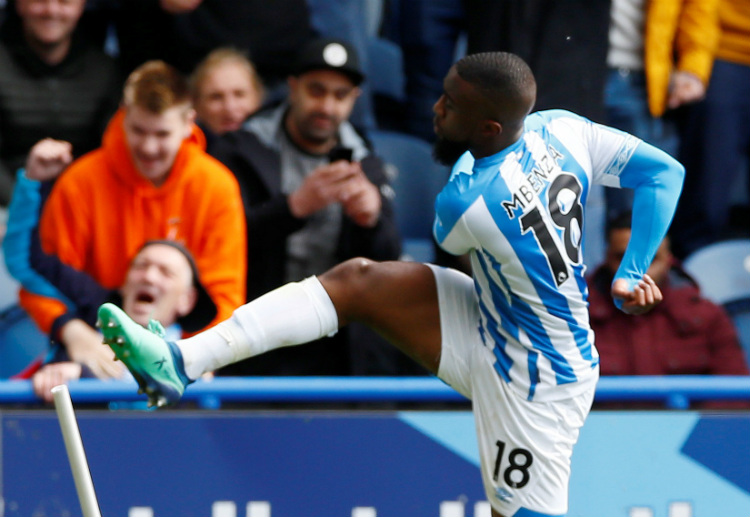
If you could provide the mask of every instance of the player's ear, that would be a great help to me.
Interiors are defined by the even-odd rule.
[[[498,121],[490,119],[484,119],[481,123],[480,130],[483,136],[489,137],[493,137],[502,134],[503,130],[502,124]]]

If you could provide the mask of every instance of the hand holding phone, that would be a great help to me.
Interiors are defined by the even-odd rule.
[[[333,163],[337,161],[344,160],[350,162],[352,161],[353,149],[341,146],[337,146],[330,150],[328,155],[329,163]]]

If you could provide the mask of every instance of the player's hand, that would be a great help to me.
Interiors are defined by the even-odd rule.
[[[351,163],[342,160],[331,164],[327,164],[316,169],[304,179],[303,183],[296,191],[289,195],[288,202],[290,210],[295,217],[304,218],[322,209],[331,204],[340,202],[342,187],[356,174],[356,170]]]
[[[46,181],[56,178],[71,162],[73,158],[72,153],[72,146],[69,142],[47,138],[36,143],[31,149],[27,158],[25,169],[26,177],[33,180],[40,181]]]
[[[367,228],[372,228],[377,224],[382,207],[382,199],[378,187],[371,183],[359,166],[359,164],[352,164],[356,166],[356,173],[343,185],[339,198],[345,213],[349,217],[359,226]]]
[[[57,385],[66,384],[70,381],[80,379],[82,368],[80,364],[73,362],[59,362],[45,365],[33,375],[31,380],[34,393],[43,400],[48,403],[53,401],[51,389]]]
[[[705,85],[697,76],[691,73],[682,71],[677,71],[672,74],[667,103],[669,108],[674,109],[685,104],[696,102],[704,98],[706,91]]]
[[[122,364],[114,361],[114,353],[109,347],[102,344],[102,335],[83,321],[78,319],[73,319],[64,325],[60,332],[60,336],[71,360],[86,365],[98,379],[120,378],[124,372]]]
[[[642,280],[634,287],[632,291],[628,289],[628,284],[626,280],[622,279],[617,280],[612,284],[611,292],[613,299],[618,299],[623,301],[621,310],[629,314],[636,315],[645,313],[649,311],[664,299],[661,291],[657,285],[649,275],[645,274]]]

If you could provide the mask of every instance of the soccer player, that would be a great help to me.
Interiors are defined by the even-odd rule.
[[[535,102],[536,84],[528,65],[511,53],[492,52],[465,56],[451,68],[444,81],[444,93],[435,105],[436,155],[448,163],[457,161],[450,181],[437,198],[434,234],[441,247],[454,254],[470,253],[474,279],[453,270],[423,264],[352,259],[319,276],[283,286],[237,309],[230,319],[192,338],[169,343],[132,322],[116,306],[104,305],[98,311],[106,341],[158,405],[176,402],[190,381],[225,364],[275,348],[300,343],[333,333],[353,320],[370,325],[437,376],[473,401],[484,485],[495,516],[559,516],[566,513],[571,452],[591,405],[598,376],[598,356],[589,324],[581,238],[586,197],[593,182],[635,189],[633,236],[611,287],[617,305],[627,313],[644,313],[662,300],[661,292],[645,272],[669,226],[685,171],[673,158],[627,134],[597,124],[564,110],[529,114]]]

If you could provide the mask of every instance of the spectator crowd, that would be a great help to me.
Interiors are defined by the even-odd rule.
[[[42,398],[54,384],[83,376],[110,378],[124,375],[94,327],[97,306],[114,299],[141,325],[157,319],[173,336],[189,336],[228,318],[234,309],[283,284],[320,274],[339,262],[358,256],[379,260],[399,260],[403,245],[394,198],[394,173],[368,135],[385,130],[433,142],[433,106],[443,93],[442,79],[455,60],[465,54],[496,49],[516,53],[529,63],[539,84],[535,110],[566,109],[631,134],[674,156],[686,167],[686,180],[672,227],[654,261],[651,275],[665,294],[665,303],[649,314],[629,317],[615,309],[608,290],[629,237],[633,185],[599,191],[603,211],[588,214],[584,245],[602,252],[588,255],[591,321],[604,375],[747,374],[750,350],[723,307],[704,298],[681,262],[700,249],[727,239],[750,237],[750,3],[743,0],[507,0],[488,2],[481,0],[152,0],[135,2],[108,0],[7,0],[0,27],[0,235],[5,265],[20,289],[2,296],[25,310],[45,337],[44,353],[16,376],[30,378]],[[356,326],[304,346],[284,348],[224,368],[217,375],[421,375],[427,372],[366,328]],[[400,58],[378,67],[386,47]],[[461,268],[465,263],[438,256],[438,262]],[[401,85],[396,93],[381,86],[391,79]],[[399,170],[396,174],[419,175],[420,170]]]

